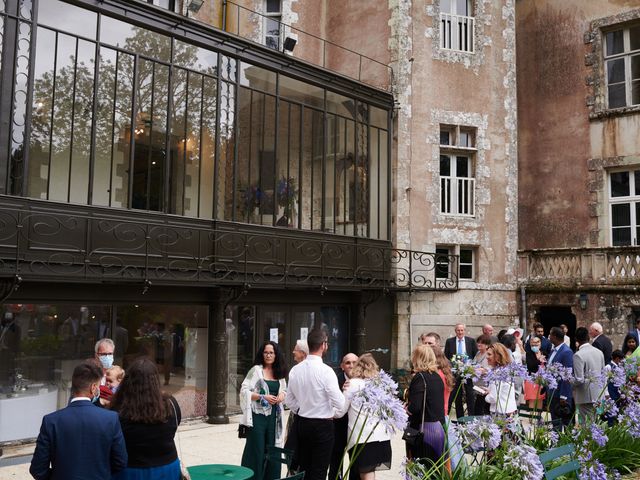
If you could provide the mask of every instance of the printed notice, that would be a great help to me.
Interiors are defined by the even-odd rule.
[[[306,340],[307,338],[308,332],[308,328],[306,327],[301,327],[300,330],[300,340]]]
[[[277,343],[278,343],[278,328],[271,328],[270,331],[270,341]]]

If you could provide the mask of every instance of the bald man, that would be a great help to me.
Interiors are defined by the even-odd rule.
[[[596,348],[602,352],[604,356],[605,364],[606,366],[611,362],[612,352],[613,349],[611,340],[605,335],[603,333],[603,328],[601,324],[597,322],[593,322],[589,328],[589,336],[592,338],[591,342],[592,346]]]
[[[347,444],[348,432],[348,414],[340,418],[334,420],[334,441],[328,478],[335,479],[340,466],[344,450]],[[344,356],[340,365],[341,371],[338,375],[338,380],[339,386],[343,391],[345,388],[345,383],[349,380],[351,372],[359,357],[353,353],[349,353]],[[349,474],[349,480],[359,480],[359,475],[353,468]],[[341,473],[339,478],[343,478]]]

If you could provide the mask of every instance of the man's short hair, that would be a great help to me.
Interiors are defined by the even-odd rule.
[[[436,344],[440,345],[441,343],[441,338],[439,334],[435,332],[430,332],[426,333],[422,333],[419,338],[419,340],[422,344],[427,337],[433,337],[436,342]]]
[[[103,339],[98,340],[95,345],[94,350],[95,353],[98,353],[99,347],[104,344],[108,345],[114,349],[115,351],[115,343],[109,338],[101,338]]]
[[[596,332],[596,333],[601,334],[603,333],[603,329],[602,325],[598,322],[593,322],[590,327],[592,329]]]
[[[555,337],[557,341],[558,340],[560,341],[564,341],[564,333],[562,329],[558,327],[552,327],[550,330],[550,334],[549,332],[550,337]]]
[[[314,329],[308,334],[307,341],[308,346],[310,352],[315,352],[319,350],[324,342],[327,341],[327,336],[322,330],[318,329]]]
[[[575,331],[575,340],[582,345],[583,344],[588,343],[589,339],[589,333],[587,328],[583,327],[578,327]]]
[[[482,334],[477,338],[476,342],[488,346],[490,346],[493,342],[490,336],[486,334]]]
[[[71,389],[73,394],[77,394],[88,390],[91,384],[100,382],[103,375],[102,368],[94,361],[86,360],[75,367],[72,376],[72,380]]]
[[[612,352],[612,359],[623,359],[624,357],[624,355],[622,351],[618,349]]]
[[[533,324],[533,328],[535,332],[536,329],[543,328],[544,330],[544,326],[541,323],[537,322]]]

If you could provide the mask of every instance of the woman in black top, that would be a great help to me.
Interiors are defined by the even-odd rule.
[[[135,361],[127,370],[125,377],[113,399],[111,408],[118,412],[128,454],[128,467],[114,476],[111,480],[179,480],[181,475],[180,465],[174,441],[174,436],[181,419],[181,414],[179,406],[174,398],[166,395],[161,391],[159,375],[155,363],[146,356]]]
[[[443,426],[445,419],[444,390],[444,383],[438,372],[438,365],[433,350],[428,345],[417,345],[412,354],[412,362],[415,374],[410,384],[408,394],[408,401],[409,423],[412,428],[423,431],[423,442],[416,446],[408,447],[409,458],[421,458],[435,463],[443,456],[445,444],[445,432]]]

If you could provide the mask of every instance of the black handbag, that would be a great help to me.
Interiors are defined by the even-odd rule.
[[[241,424],[239,424],[238,431],[238,438],[247,438],[249,434],[252,429],[252,427]]]
[[[411,447],[418,445],[420,445],[423,440],[423,428],[425,412],[426,404],[426,391],[427,389],[426,382],[422,373],[418,373],[423,381],[425,387],[423,395],[422,416],[421,418],[420,429],[416,429],[409,426],[406,427],[403,433],[402,439]]]

